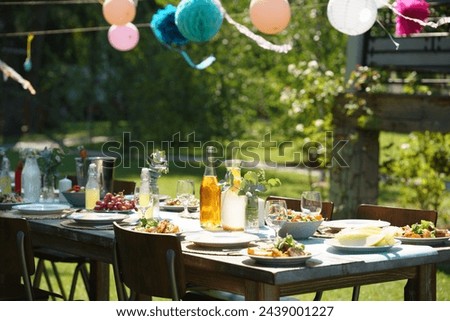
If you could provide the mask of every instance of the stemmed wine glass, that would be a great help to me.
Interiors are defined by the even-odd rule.
[[[190,218],[191,216],[188,210],[189,203],[193,200],[195,196],[195,192],[194,183],[192,180],[178,180],[177,183],[177,188],[176,193],[178,198],[182,204],[184,208],[183,212],[180,215],[181,217]]]
[[[147,188],[143,188],[140,186],[136,186],[134,192],[134,199],[136,207],[138,208],[141,213],[141,218],[145,218],[147,210],[153,206],[153,197],[149,187]]]
[[[286,221],[287,219],[287,206],[285,200],[268,200],[265,204],[265,222],[269,227],[273,229],[275,234],[274,238],[275,240],[278,236],[279,231]]]
[[[302,193],[301,198],[301,209],[303,213],[314,216],[320,214],[322,209],[321,193],[317,191],[307,191]]]

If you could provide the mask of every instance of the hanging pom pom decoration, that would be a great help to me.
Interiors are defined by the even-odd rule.
[[[334,28],[343,33],[352,36],[361,35],[370,29],[375,23],[377,16],[377,6],[374,0],[329,0],[327,8],[327,15],[330,23]]]
[[[113,25],[108,29],[108,40],[112,47],[120,51],[128,51],[132,49],[136,46],[139,41],[139,32],[136,26],[130,22],[125,25],[119,25],[121,26]]]
[[[285,53],[289,52],[292,48],[292,44],[277,45],[272,43],[268,41],[262,37],[253,33],[250,29],[243,25],[235,21],[226,11],[219,0],[213,0],[220,9],[223,15],[227,22],[234,26],[239,32],[251,39],[259,46],[264,49],[274,51],[280,53]]]
[[[215,60],[215,58],[211,56],[206,59],[202,62],[198,64],[193,63],[193,62],[187,53],[179,48],[189,43],[189,40],[182,35],[175,22],[176,7],[170,4],[164,8],[159,10],[154,14],[150,23],[150,27],[158,40],[160,42],[169,49],[179,52],[190,66],[196,69],[204,69],[211,65]]]
[[[252,23],[260,32],[271,35],[277,34],[281,32],[286,29],[290,21],[291,15],[291,11],[288,0],[252,0],[250,4],[249,11],[250,18]]]
[[[396,9],[401,15],[396,16],[396,35],[403,36],[421,32],[423,29],[422,25],[414,21],[403,18],[405,16],[423,21],[427,20],[429,16],[429,5],[427,1],[421,0],[396,0]]]
[[[223,14],[213,0],[182,0],[177,7],[175,18],[175,22],[182,35],[191,41],[198,42],[205,42],[213,38],[217,34],[221,27],[223,20]]]
[[[27,55],[26,59],[24,63],[24,70],[28,72],[32,69],[31,52],[31,43],[34,38],[34,36],[33,34],[29,34],[27,38],[27,47],[26,51]]]
[[[189,40],[182,35],[175,23],[175,19],[176,7],[170,4],[164,8],[159,10],[154,14],[150,23],[150,26],[157,39],[162,43],[170,46],[173,45],[181,46],[189,43]]]
[[[397,15],[397,24],[396,29],[402,29],[405,25],[399,26],[398,25],[403,23],[398,20],[398,18],[402,18],[406,21],[413,22],[420,26],[425,27],[425,26],[433,28],[437,28],[445,24],[450,24],[450,17],[443,17],[439,18],[436,22],[430,21],[423,21],[427,19],[428,15],[423,18],[417,18],[407,15],[405,11],[407,11],[403,8],[403,4],[407,1],[398,0],[395,7],[388,3],[385,5],[390,9]],[[422,12],[424,11],[423,7],[426,5],[426,1],[419,0],[417,1],[421,2],[422,9],[418,9],[418,7],[412,10],[414,15],[417,15],[419,11]],[[398,32],[404,32],[403,30],[399,30]],[[411,30],[406,30],[406,35],[409,31]]]
[[[114,25],[124,25],[134,20],[136,13],[136,6],[133,0],[106,0],[103,2],[102,9],[103,15],[105,19],[109,24]]]

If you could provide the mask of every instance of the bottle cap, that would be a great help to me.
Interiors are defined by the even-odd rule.
[[[149,173],[149,168],[144,167],[144,168],[141,169],[141,179],[144,180],[149,180],[150,174],[149,176],[150,171]]]

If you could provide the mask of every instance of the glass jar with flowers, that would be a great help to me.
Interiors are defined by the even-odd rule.
[[[266,192],[270,188],[276,187],[281,185],[281,181],[277,178],[266,179],[265,172],[262,168],[256,171],[249,171],[245,173],[241,182],[240,189],[240,195],[246,195],[247,201],[245,212],[245,230],[249,232],[257,232],[259,229],[259,203],[260,205],[259,197],[260,193]]]
[[[57,168],[61,165],[64,154],[63,150],[59,148],[49,148],[45,147],[39,154],[38,162],[42,175],[42,197],[44,202],[53,202],[55,199],[55,177],[58,175]]]

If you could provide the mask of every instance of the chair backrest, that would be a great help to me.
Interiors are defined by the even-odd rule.
[[[170,234],[162,234],[139,232],[124,228],[114,222],[115,244],[115,260],[114,265],[116,276],[120,277],[116,282],[120,281],[136,294],[166,298],[170,298],[173,300],[179,300],[186,292],[186,280],[180,240],[176,235]]]
[[[358,206],[356,217],[359,219],[367,219],[389,221],[391,225],[400,227],[416,223],[420,223],[421,220],[425,220],[430,221],[436,224],[438,215],[437,211],[433,210],[412,209],[377,205],[369,204],[362,204]]]
[[[278,199],[285,200],[288,208],[297,211],[301,211],[301,199],[297,198],[286,197],[278,196],[271,196],[273,195],[266,197],[266,200],[274,199]],[[325,221],[326,220],[331,220],[332,218],[334,207],[334,203],[330,201],[322,201],[322,211],[321,213]]]
[[[134,194],[134,191],[136,183],[133,181],[117,180],[113,180],[113,192],[116,193],[122,192],[125,194]]]
[[[5,284],[19,284],[22,277],[24,283],[27,297],[30,301],[33,299],[32,294],[30,278],[35,272],[34,256],[28,223],[25,218],[0,217],[0,283]]]

